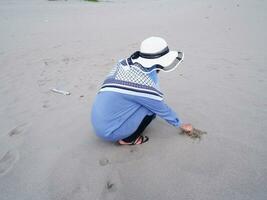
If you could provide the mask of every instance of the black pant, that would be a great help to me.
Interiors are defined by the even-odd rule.
[[[144,118],[135,132],[128,137],[122,140],[125,142],[129,143],[135,141],[142,133],[145,129],[151,122],[156,116],[156,114],[152,114],[154,115],[148,115],[144,117]]]

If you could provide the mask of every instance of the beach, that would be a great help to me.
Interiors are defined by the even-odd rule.
[[[35,0],[1,0],[0,5],[0,163],[0,200],[84,200],[133,200],[137,199],[152,200],[170,199],[193,200],[267,200],[267,81],[267,37],[267,4],[265,0],[222,1],[216,0],[191,1],[181,0],[161,1],[157,0],[135,1],[122,0],[93,2],[79,0],[57,1]],[[159,36],[165,38],[171,49],[182,50],[185,55],[183,63],[172,73],[159,73],[161,89],[164,93],[164,99],[177,114],[182,122],[192,123],[194,127],[207,132],[201,139],[192,140],[158,117],[149,125],[144,134],[150,137],[149,143],[133,146],[121,146],[99,139],[94,133],[90,118],[91,108],[95,97],[105,77],[116,63],[139,49],[141,41],[150,36]],[[71,95],[56,94],[51,89],[66,91]]]

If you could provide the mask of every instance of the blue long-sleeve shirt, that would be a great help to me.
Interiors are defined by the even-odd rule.
[[[125,138],[132,134],[136,130],[143,119],[146,115],[150,115],[154,113],[168,122],[174,126],[179,127],[180,122],[175,113],[162,101],[155,100],[144,97],[130,95],[113,92],[102,92],[97,95],[92,110],[91,118],[94,129],[97,135],[102,138],[111,141],[117,141]]]

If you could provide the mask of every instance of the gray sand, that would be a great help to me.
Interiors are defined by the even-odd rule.
[[[267,2],[263,0],[223,1],[189,1],[183,0],[153,1],[132,1],[124,0],[95,3],[76,0],[62,1],[30,0],[1,0],[0,5],[0,190],[0,200],[40,200],[103,200],[107,199],[122,200],[142,199],[146,200],[175,199],[218,200],[267,200],[267,82],[267,53],[266,40]],[[180,135],[178,130],[159,119],[154,120],[145,133],[151,138],[148,143],[140,146],[122,147],[102,141],[94,135],[90,121],[90,111],[93,100],[103,79],[117,61],[137,50],[141,41],[151,35],[165,37],[171,48],[177,48],[185,52],[185,61],[174,73],[161,73],[160,78],[166,101],[177,113],[183,122],[191,122],[195,127],[208,133],[198,142],[184,135]],[[69,91],[72,95],[66,96],[50,92],[51,88]]]

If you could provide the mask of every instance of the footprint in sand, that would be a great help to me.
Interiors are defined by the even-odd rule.
[[[5,175],[6,173],[12,169],[15,164],[19,159],[19,153],[16,149],[17,147],[23,143],[24,139],[25,133],[28,127],[28,123],[24,123],[17,126],[9,131],[4,135],[0,138],[0,177]]]
[[[131,153],[133,153],[138,152],[137,148],[132,148],[128,151]]]
[[[10,137],[14,137],[12,136],[16,135],[20,134],[21,131],[20,131],[16,128],[12,129],[8,134]]]
[[[66,57],[62,59],[62,63],[63,61],[66,65],[69,64],[70,60],[70,58]]]
[[[41,107],[46,108],[50,107],[46,104],[45,104]]]
[[[47,58],[42,60],[45,66],[49,66],[48,65],[57,63],[57,61],[55,60],[49,59],[51,58]]]
[[[19,153],[15,150],[11,150],[7,152],[2,156],[4,157],[0,158],[0,177],[5,175],[8,171],[10,171],[16,162],[18,161],[19,157]]]
[[[118,189],[116,189],[116,185],[109,180],[106,182],[106,190],[110,192],[114,192]]]
[[[24,132],[24,131],[26,124],[22,124],[18,126],[9,131],[8,134],[11,138],[12,137],[16,135],[18,135]]]
[[[106,158],[101,159],[99,160],[99,164],[102,166],[105,166],[109,164],[111,162]]]
[[[50,106],[49,107],[49,102],[50,101],[47,100],[43,101],[43,103],[42,107],[45,108],[49,108]]]
[[[118,189],[120,188],[121,184],[121,180],[120,180],[118,172],[115,170],[111,176],[112,177],[107,177],[103,190],[100,197],[100,200],[113,200],[117,199],[117,198],[120,194]]]
[[[25,129],[26,124],[22,124],[12,129],[8,132],[9,137],[14,137],[12,136],[18,135],[24,132],[24,127]]]

